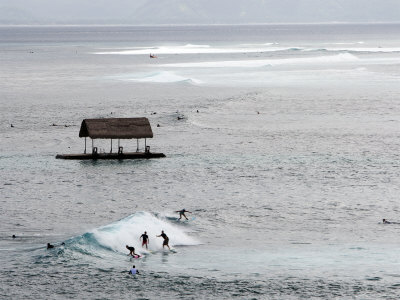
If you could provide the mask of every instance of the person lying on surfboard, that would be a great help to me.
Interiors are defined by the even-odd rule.
[[[188,219],[185,214],[185,212],[190,213],[191,213],[191,212],[184,209],[177,211],[176,212],[180,214],[180,216],[179,220],[181,220],[182,216],[186,218],[187,221]]]
[[[153,54],[150,54],[150,58],[156,58],[158,57]]]
[[[52,249],[56,247],[60,247],[65,245],[65,244],[63,241],[61,244],[57,246],[55,245],[53,245],[49,243],[47,243],[47,249]]]
[[[382,222],[382,224],[400,224],[399,222],[387,221],[389,220],[383,219]]]

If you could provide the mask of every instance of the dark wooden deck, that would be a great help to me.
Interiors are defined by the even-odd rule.
[[[90,153],[84,154],[60,154],[56,155],[57,160],[58,159],[81,160],[86,160],[93,159],[91,160],[102,159],[140,159],[161,158],[166,156],[162,153],[156,153],[148,152],[150,153],[140,152],[128,152],[120,154],[116,153],[100,153],[94,154]]]

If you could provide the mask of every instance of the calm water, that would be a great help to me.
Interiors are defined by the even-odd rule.
[[[137,299],[313,299],[397,299],[400,295],[400,224],[379,224],[383,218],[399,223],[400,147],[400,25],[331,25],[128,27],[0,27],[0,264],[0,299],[105,299],[133,297]],[[154,139],[147,141],[153,151],[164,152],[168,158],[139,161],[107,161],[89,162],[55,160],[56,153],[81,153],[85,142],[77,136],[83,118],[148,116],[153,128]],[[177,222],[175,210],[188,209],[196,219],[189,222]],[[156,238],[163,228],[176,252],[163,251],[161,238]],[[125,244],[134,245],[144,258],[129,260]],[[150,235],[150,251],[142,250],[139,237],[146,230]],[[109,141],[96,140],[94,144],[104,151],[110,151]],[[142,274],[133,278],[127,273],[134,263]],[[136,141],[122,141],[125,150],[136,150]],[[62,246],[46,251],[47,242]]]

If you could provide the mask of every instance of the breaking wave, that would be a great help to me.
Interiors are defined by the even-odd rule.
[[[134,246],[137,252],[142,254],[148,252],[141,247],[140,237],[146,230],[149,237],[149,251],[157,251],[162,249],[162,239],[155,236],[160,234],[163,229],[170,239],[169,246],[187,246],[201,244],[197,241],[188,235],[190,228],[172,224],[167,218],[159,217],[147,212],[138,212],[123,219],[111,224],[95,229],[80,236],[72,238],[65,242],[68,248],[87,255],[100,256],[105,252],[115,252],[123,254],[127,254],[126,245]]]

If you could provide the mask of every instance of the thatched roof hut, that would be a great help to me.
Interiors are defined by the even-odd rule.
[[[146,141],[147,138],[153,138],[153,133],[148,119],[143,117],[141,118],[114,118],[92,119],[86,119],[82,121],[79,137],[85,137],[85,146],[83,154],[61,154],[56,156],[56,158],[65,159],[73,159],[77,160],[96,159],[144,159],[164,157],[166,156],[162,153],[158,153],[150,152],[150,146],[147,146]],[[136,152],[124,152],[122,146],[120,146],[120,139],[137,139],[137,145]],[[98,151],[98,147],[94,147],[94,139],[110,139],[110,152]],[[92,151],[91,153],[87,153],[87,137],[91,138],[92,146],[91,144]],[[113,152],[113,139],[118,139],[118,152]],[[139,139],[144,139],[144,152],[139,152]]]
[[[92,139],[130,139],[153,138],[153,133],[148,119],[144,117],[140,118],[113,118],[91,119],[87,119],[83,120],[80,128],[79,137],[89,137]]]

